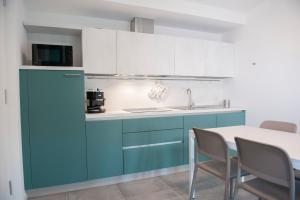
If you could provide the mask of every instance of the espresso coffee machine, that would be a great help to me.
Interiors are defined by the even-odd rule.
[[[86,93],[87,98],[88,102],[87,107],[87,113],[103,113],[105,112],[104,103],[105,99],[104,96],[104,92],[101,90],[97,89],[96,91],[94,90],[88,90]]]

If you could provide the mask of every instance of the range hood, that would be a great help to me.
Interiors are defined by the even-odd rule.
[[[149,33],[152,34],[154,33],[154,20],[152,19],[142,18],[136,17],[132,19],[130,25],[130,31],[133,32]]]

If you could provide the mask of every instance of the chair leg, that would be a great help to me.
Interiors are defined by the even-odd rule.
[[[230,197],[230,179],[226,179],[225,182],[225,189],[224,196],[224,200],[228,200]]]
[[[239,186],[239,184],[236,179],[234,191],[233,200],[237,200],[238,192]]]
[[[236,180],[232,178],[231,180],[230,178],[230,199],[233,199],[234,192],[236,181]]]
[[[194,168],[194,170],[192,182],[190,193],[189,195],[190,195],[189,199],[191,200],[194,199],[195,186],[196,176],[197,178],[197,173],[198,169],[196,165]]]

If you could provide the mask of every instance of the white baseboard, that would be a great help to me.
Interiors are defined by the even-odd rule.
[[[90,188],[107,185],[115,184],[119,183],[126,182],[148,178],[159,176],[166,175],[174,173],[181,172],[189,170],[189,169],[188,165],[183,165],[181,166],[163,169],[144,172],[113,177],[88,181],[70,184],[50,187],[38,189],[27,190],[27,197],[30,198],[44,196],[48,195],[61,193],[68,192]]]

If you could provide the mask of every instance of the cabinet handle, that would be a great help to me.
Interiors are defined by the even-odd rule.
[[[133,149],[142,148],[153,147],[157,146],[161,146],[175,144],[182,143],[182,141],[175,141],[171,142],[158,143],[152,144],[141,145],[133,146],[127,146],[123,147],[123,150]]]
[[[76,77],[80,77],[82,75],[80,74],[64,74],[65,77],[71,77],[69,78]]]

